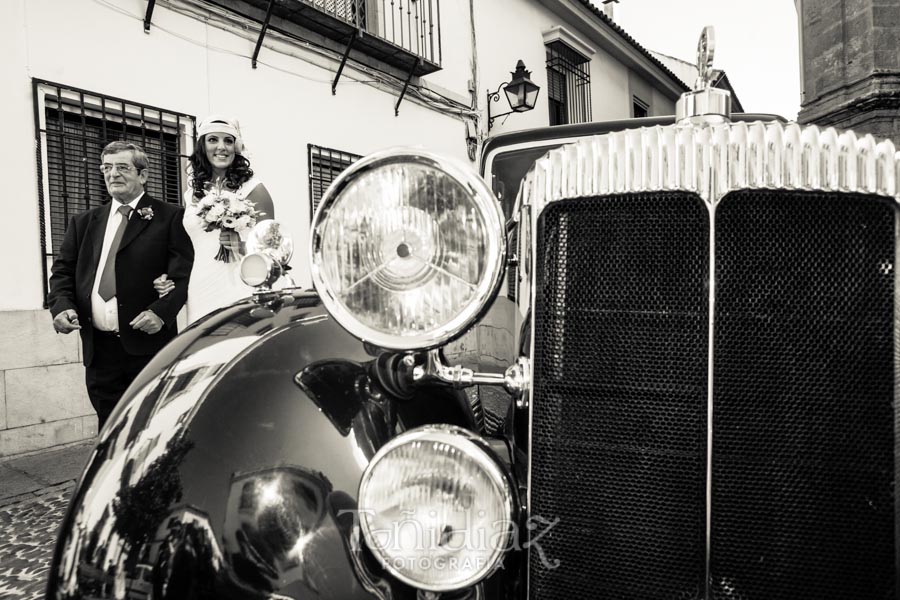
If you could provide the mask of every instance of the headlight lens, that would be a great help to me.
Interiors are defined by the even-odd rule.
[[[512,487],[508,477],[471,432],[454,426],[442,425],[423,427],[398,436],[379,451],[368,466],[361,483],[359,497],[360,523],[367,543],[389,572],[410,585],[430,591],[448,591],[473,585],[491,573],[500,562],[511,541],[513,512]]]
[[[256,253],[247,255],[243,258],[240,266],[239,273],[242,280],[245,284],[251,287],[270,286],[281,276],[282,270],[281,265],[265,253]]]
[[[247,237],[246,246],[248,254],[242,259],[239,272],[242,280],[246,285],[265,290],[281,277],[293,253],[293,246],[291,238],[286,236],[280,223],[270,219],[266,219],[256,224]]]
[[[476,174],[423,152],[391,151],[370,156],[351,166],[329,189],[316,216],[312,235],[311,266],[313,281],[331,314],[355,336],[387,349],[429,348],[442,344],[464,330],[474,320],[499,286],[505,252],[502,211],[487,186]]]

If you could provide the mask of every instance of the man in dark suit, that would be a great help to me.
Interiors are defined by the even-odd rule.
[[[50,278],[49,304],[56,332],[67,334],[80,329],[88,394],[102,427],[125,390],[156,352],[177,334],[176,316],[186,300],[188,282],[193,262],[193,246],[183,227],[183,208],[153,199],[142,189],[147,180],[149,163],[141,146],[125,142],[111,142],[101,153],[101,170],[112,201],[71,218]],[[175,283],[173,291],[161,298],[154,289],[153,280],[163,273]]]

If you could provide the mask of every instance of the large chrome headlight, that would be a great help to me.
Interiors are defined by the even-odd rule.
[[[389,572],[410,585],[430,591],[448,591],[471,586],[489,575],[499,564],[512,542],[514,510],[512,486],[509,477],[485,448],[483,441],[467,430],[449,425],[433,425],[411,430],[393,439],[374,456],[363,476],[359,492],[360,525],[367,544]]]
[[[475,172],[422,151],[396,150],[374,154],[352,165],[329,187],[316,214],[311,239],[311,278],[327,309],[344,328],[361,339],[387,349],[414,349],[435,347],[457,336],[476,318],[500,285],[505,255],[505,242],[502,209],[482,179]]]

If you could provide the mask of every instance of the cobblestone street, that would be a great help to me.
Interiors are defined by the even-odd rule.
[[[44,597],[48,570],[58,529],[78,477],[91,449],[90,443],[27,457],[0,462],[0,600],[36,599]]]
[[[42,599],[45,591],[47,572],[52,555],[57,531],[75,483],[69,482],[43,491],[41,495],[0,507],[0,599]]]

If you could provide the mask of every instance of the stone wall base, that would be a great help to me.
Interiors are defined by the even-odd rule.
[[[55,333],[48,310],[0,312],[0,458],[34,452],[95,437],[97,433],[97,419],[87,397],[81,355],[80,337],[76,334],[60,335]]]

